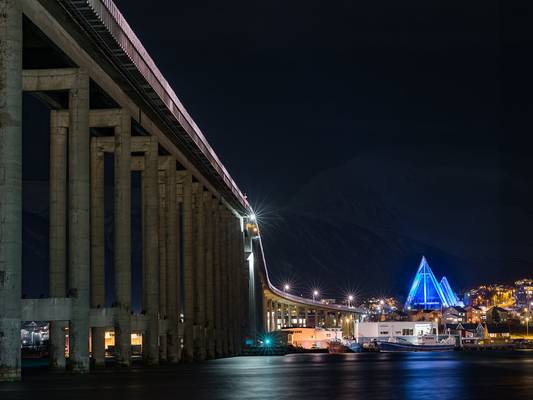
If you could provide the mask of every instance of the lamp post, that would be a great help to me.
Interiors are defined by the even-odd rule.
[[[285,292],[289,291],[290,287],[289,284],[284,284],[284,292]]]
[[[316,301],[316,298],[319,294],[318,290],[313,290],[313,295],[312,293],[313,297],[313,301]]]
[[[352,302],[354,298],[353,295],[349,295],[348,298],[348,307],[351,307],[351,302]]]
[[[438,343],[439,333],[439,321],[438,317],[435,318],[436,326],[436,339]]]

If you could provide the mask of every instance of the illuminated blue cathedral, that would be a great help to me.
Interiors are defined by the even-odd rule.
[[[453,291],[446,277],[443,277],[440,282],[437,281],[425,257],[423,256],[414,279],[404,307],[407,310],[413,310],[417,309],[430,310],[445,308],[453,306],[463,306]]]

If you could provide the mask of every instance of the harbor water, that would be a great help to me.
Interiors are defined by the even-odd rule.
[[[471,399],[533,399],[533,352],[521,351],[499,352],[487,352],[401,353],[303,354],[280,356],[257,356],[222,359],[193,364],[150,368],[134,368],[130,370],[108,369],[93,372],[84,376],[66,376],[62,374],[53,374],[40,368],[26,368],[23,382],[0,384],[0,399],[76,399],[81,400],[186,399],[303,399]]]

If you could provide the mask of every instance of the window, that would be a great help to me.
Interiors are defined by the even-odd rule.
[[[380,335],[386,335],[390,333],[387,331],[380,331]]]

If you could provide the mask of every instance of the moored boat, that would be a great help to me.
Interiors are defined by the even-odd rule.
[[[417,343],[413,343],[401,338],[391,338],[387,341],[377,341],[376,343],[380,352],[434,352],[453,351],[456,346],[454,337],[449,337],[440,341],[435,338],[427,337],[422,337],[417,340]]]
[[[330,341],[328,344],[328,349],[329,353],[351,353],[363,351],[361,347],[356,341],[352,340],[344,340],[340,341],[338,340],[336,341]]]

